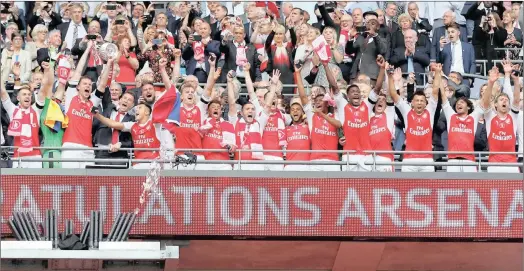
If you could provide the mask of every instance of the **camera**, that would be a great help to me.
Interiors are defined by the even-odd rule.
[[[115,20],[115,25],[124,25],[125,24],[125,20]]]
[[[211,61],[215,61],[216,60],[216,56],[214,55],[210,55],[209,60]]]
[[[97,35],[93,34],[89,34],[85,36],[87,37],[86,38],[89,40],[96,40],[97,39]]]
[[[202,36],[198,35],[193,35],[193,37],[194,41],[198,42],[202,41]]]
[[[395,68],[390,66],[387,70],[386,72],[389,74],[395,73],[394,72]]]
[[[112,4],[110,5],[106,5],[106,10],[116,10],[117,6],[117,5]]]
[[[514,76],[519,77],[521,76],[521,71],[519,70],[513,70],[512,73]]]

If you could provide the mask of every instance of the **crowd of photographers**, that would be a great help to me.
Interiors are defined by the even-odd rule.
[[[149,168],[151,161],[161,158],[173,161],[162,166],[169,168],[180,163],[178,169],[224,170],[377,171],[431,172],[440,169],[450,172],[481,172],[474,151],[489,151],[487,172],[519,172],[518,159],[522,159],[523,134],[521,51],[523,39],[521,1],[439,2],[317,2],[312,14],[290,2],[173,2],[168,4],[153,2],[7,2],[0,3],[1,45],[1,119],[2,167],[37,168],[82,168],[90,166]],[[477,92],[473,91],[479,70],[488,76]],[[435,161],[448,161],[448,166],[433,166]],[[401,167],[390,166],[394,160],[404,161]],[[478,69],[477,60],[485,60],[484,69]],[[232,160],[251,161],[245,164],[226,162]],[[435,154],[431,151],[448,151],[449,155]],[[405,150],[399,158],[392,153]]]

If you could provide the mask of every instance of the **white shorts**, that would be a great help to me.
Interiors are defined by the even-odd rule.
[[[310,165],[309,167],[309,171],[340,171],[340,165]],[[335,161],[328,159],[317,159],[311,161],[328,161],[337,162],[339,161]]]
[[[343,171],[363,172],[368,171],[364,166],[365,155],[343,155],[342,157],[342,161],[348,161],[348,156],[349,158],[349,163],[353,164],[353,165],[346,166],[348,165],[342,165],[342,171]]]
[[[477,172],[477,165],[478,164],[473,161],[460,159],[449,159],[448,162],[456,164],[460,164],[460,166],[447,166],[447,172]]]
[[[94,150],[62,150],[61,154],[61,158],[65,160],[68,159],[95,159]],[[62,168],[84,168],[87,166],[96,164],[93,162],[62,162]],[[87,146],[79,144],[66,142],[63,145],[64,148],[87,148]]]
[[[33,161],[35,162],[29,161],[21,161],[19,164],[18,159],[18,157],[14,157],[13,159],[12,157],[13,164],[12,168],[42,168],[42,162],[40,161]],[[22,156],[21,158],[25,160],[32,159],[41,159],[43,158],[39,155],[36,155],[32,156]]]
[[[403,165],[401,169],[401,172],[434,172],[435,170],[434,166],[430,165]],[[421,163],[425,163],[429,164],[433,163],[433,159],[431,158],[408,158],[403,160],[403,162],[411,163],[412,162]]]
[[[240,168],[238,164],[238,163],[233,166],[234,170],[246,170],[253,171],[251,170],[260,171],[264,171],[265,168],[263,164],[241,164]]]
[[[306,165],[290,164],[284,167],[284,171],[310,171],[310,165]]]
[[[391,165],[375,165],[375,169],[373,171],[373,162],[374,158],[373,155],[367,155],[364,159],[364,163],[362,166],[366,171],[379,172],[392,172],[393,170],[393,166]],[[387,163],[391,163],[392,162],[390,158],[385,157],[377,155],[376,157],[375,155],[375,162]],[[365,164],[367,163],[371,164],[369,165]]]
[[[282,164],[263,164],[264,168],[264,170],[269,171],[282,171],[284,167],[285,166],[281,163]],[[283,158],[281,157],[270,155],[264,155],[264,160],[271,161],[283,161]]]
[[[487,172],[492,173],[520,173],[520,171],[519,167],[514,167],[506,166],[508,167],[494,166],[490,166],[487,168]]]
[[[197,163],[195,164],[187,165],[179,164],[177,169],[180,170],[207,170],[207,164],[199,164],[198,161],[204,161],[205,159],[206,158],[202,155],[197,155]],[[187,159],[187,156],[185,155],[180,155],[180,157]]]

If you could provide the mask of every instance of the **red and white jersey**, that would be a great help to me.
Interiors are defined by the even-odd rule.
[[[285,128],[284,118],[281,113],[278,111],[271,114],[270,115],[264,130],[262,137],[262,144],[264,150],[279,150],[286,145],[285,132]],[[267,155],[279,157],[283,157],[282,151],[278,152],[264,152],[264,155]]]
[[[343,129],[346,140],[346,144],[344,146],[344,150],[351,150],[356,151],[355,155],[361,155],[365,153],[363,151],[371,149],[369,138],[369,126],[370,112],[367,105],[363,102],[357,107],[347,104],[344,108],[344,121],[342,124]]]
[[[228,115],[230,123],[235,123],[235,132],[237,149],[248,150],[252,150],[249,152],[242,152],[241,159],[244,160],[263,160],[263,155],[262,136],[264,128],[267,123],[269,117],[264,110],[257,119],[253,123],[249,124],[246,123],[243,118],[239,118],[235,116]],[[235,157],[238,161],[238,153]]]
[[[392,151],[392,147],[391,143],[394,136],[395,129],[394,128],[394,118],[395,114],[394,107],[389,106],[384,113],[378,115],[374,115],[370,120],[370,128],[369,137],[371,150],[380,151]],[[380,156],[388,158],[393,161],[394,157],[393,153],[389,154],[377,154]]]
[[[180,123],[179,127],[175,128],[174,133],[176,137],[176,145],[177,149],[202,149],[202,138],[198,132],[199,127],[200,129],[202,118],[202,113],[200,107],[194,106],[191,108],[186,108],[185,106],[181,106]],[[177,154],[183,154],[184,152],[183,150]]]
[[[288,152],[291,150],[310,150],[311,143],[309,126],[303,123],[301,124],[292,124],[286,128],[286,132],[287,148],[286,159],[290,161],[310,161],[310,153],[306,152]]]
[[[144,124],[140,124],[135,122],[127,122],[123,123],[124,127],[123,131],[130,132],[132,137],[134,148],[151,148],[160,149],[160,142],[157,136],[157,132],[151,119]],[[135,157],[137,159],[155,159],[161,156],[160,155],[159,151],[134,151]]]
[[[333,125],[329,123],[326,119],[322,117],[318,114],[313,114],[311,102],[303,107],[306,114],[311,135],[311,150],[325,150],[334,151],[338,149],[338,137],[337,128]],[[311,160],[327,159],[329,160],[338,161],[339,159],[338,153],[332,152],[331,153],[325,152],[313,152],[311,155]],[[328,115],[333,118],[337,118],[334,114],[330,113]]]
[[[202,141],[202,147],[205,149],[217,149],[224,150],[226,147],[226,145],[236,145],[235,130],[233,125],[229,122],[222,119],[221,118],[219,122],[212,118],[209,118],[204,121],[203,126],[209,125],[211,127],[204,135]],[[204,155],[206,160],[229,160],[229,154],[226,152],[205,152]]]
[[[396,106],[399,110],[404,118],[406,139],[406,151],[424,151],[428,154],[408,154],[404,155],[404,159],[411,158],[433,158],[432,152],[432,135],[433,121],[437,105],[437,101],[432,96],[429,100],[425,110],[420,115],[416,113],[406,101],[402,99],[397,102]]]
[[[70,86],[67,90],[65,95],[66,97],[65,111],[69,119],[69,124],[64,133],[63,143],[74,143],[89,147],[92,147],[92,133],[93,113],[91,113],[92,107],[98,107],[101,101],[102,100],[93,93],[91,96],[90,100],[83,102],[77,92],[76,86]]]
[[[458,152],[462,151],[467,152],[474,152],[474,140],[478,122],[484,111],[478,107],[469,115],[464,118],[460,118],[458,114],[456,114],[448,102],[442,105],[443,112],[446,118],[448,135],[448,150],[451,152]],[[450,154],[447,156],[451,159],[458,158],[464,158],[471,161],[475,161],[475,154]]]
[[[517,130],[519,124],[517,123],[518,115],[511,111],[506,116],[502,117],[498,116],[494,109],[492,109],[485,113],[485,121],[488,138],[489,152],[515,152]],[[491,154],[489,157],[489,162],[516,162],[517,160],[516,155],[512,154]]]
[[[43,105],[42,101],[38,101],[34,104],[28,109],[28,113],[31,114],[30,119],[32,120],[30,124],[31,126],[31,141],[30,145],[33,147],[40,147],[40,142],[39,138],[40,116],[42,111]],[[2,102],[2,104],[7,113],[10,120],[13,121],[14,117],[13,116],[18,113],[19,110],[23,110],[18,106],[14,105],[9,98]],[[26,152],[19,152],[19,148],[14,149],[14,157],[34,156],[41,155],[40,149],[33,149]],[[13,136],[14,141],[13,144],[16,147],[23,147],[22,136]],[[38,102],[39,106],[36,106]]]

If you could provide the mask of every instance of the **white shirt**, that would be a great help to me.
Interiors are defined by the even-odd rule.
[[[466,20],[462,14],[461,16],[461,12],[464,6],[465,2],[453,2],[449,1],[447,2],[424,2],[427,7],[423,8],[429,12],[422,17],[428,18],[431,23],[433,20],[441,19],[446,11],[450,10],[454,11],[456,18],[456,23],[460,25],[466,25]],[[423,10],[422,9],[419,5],[419,10]]]
[[[66,35],[65,40],[67,43],[67,48],[71,50],[77,40],[74,40],[74,34],[75,24],[72,20],[69,24],[69,27]],[[80,39],[86,36],[87,34],[86,30],[81,22],[80,23],[78,26],[78,34],[77,39]]]
[[[455,43],[451,42],[451,46],[452,60],[450,71],[453,72],[458,72],[461,74],[465,74],[464,69],[462,52],[462,48],[460,40],[459,40]]]

